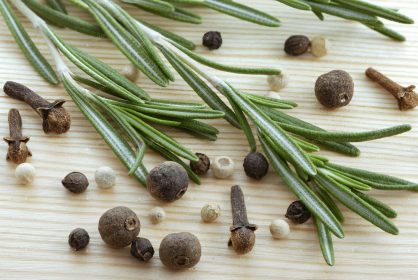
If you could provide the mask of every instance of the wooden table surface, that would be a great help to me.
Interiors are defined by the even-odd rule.
[[[2,136],[8,136],[7,114],[10,108],[18,108],[22,114],[24,135],[32,137],[28,145],[34,155],[26,161],[36,166],[37,178],[30,186],[19,185],[14,176],[15,164],[4,159],[0,163],[0,279],[256,279],[296,278],[301,279],[375,279],[415,278],[418,270],[418,194],[405,191],[392,192],[373,190],[371,194],[394,208],[399,216],[393,220],[401,231],[398,236],[389,235],[340,205],[346,220],[344,227],[347,236],[341,240],[333,236],[336,264],[330,268],[323,260],[312,220],[302,225],[291,224],[291,233],[283,240],[272,239],[268,225],[275,219],[283,219],[288,205],[297,199],[272,168],[260,183],[245,176],[242,163],[249,150],[244,134],[222,120],[206,121],[220,129],[218,142],[200,140],[174,129],[162,129],[194,152],[205,152],[210,158],[225,155],[234,159],[235,171],[232,177],[223,180],[215,178],[211,172],[202,177],[201,187],[191,183],[185,196],[175,203],[163,204],[150,197],[146,189],[133,178],[127,176],[127,171],[68,96],[62,85],[50,86],[33,69],[15,43],[4,22],[0,20],[0,86],[10,80],[24,84],[50,100],[61,98],[67,99],[66,107],[72,115],[72,129],[64,135],[44,134],[41,128],[41,120],[30,107],[0,92],[0,131]],[[276,1],[241,0],[237,2],[268,12],[284,23],[280,29],[254,25],[202,7],[189,7],[204,17],[204,24],[193,25],[160,18],[131,7],[129,11],[145,20],[179,34],[196,43],[196,52],[216,61],[236,66],[282,67],[287,68],[292,78],[289,86],[280,92],[281,97],[299,104],[290,114],[331,131],[364,131],[407,123],[413,124],[413,131],[395,137],[357,144],[363,154],[357,158],[340,155],[324,149],[318,154],[329,157],[334,163],[380,172],[417,182],[418,154],[418,111],[399,112],[396,100],[382,88],[366,78],[363,72],[371,65],[403,85],[418,84],[418,25],[386,24],[405,34],[408,41],[399,44],[357,23],[329,16],[322,23],[311,13],[292,9]],[[140,236],[150,239],[156,250],[154,258],[146,264],[130,256],[129,247],[115,251],[103,243],[97,230],[98,220],[105,211],[116,206],[128,206],[136,212],[141,221]],[[159,260],[158,248],[161,241],[168,233],[189,231],[198,237],[202,245],[202,259],[193,269],[175,272],[167,270]],[[251,253],[239,257],[227,244],[231,222],[230,187],[238,183],[244,191],[250,222],[258,224],[256,244]],[[317,102],[313,89],[317,76],[335,69],[345,69],[355,80],[355,95],[350,105],[337,110],[327,110]],[[126,64],[127,60],[110,41],[89,37],[70,30],[55,29],[64,40],[86,51],[119,70]],[[288,57],[283,50],[284,41],[293,34],[304,34],[311,38],[319,34],[326,35],[333,43],[331,54],[323,58],[316,58],[309,52],[299,57]],[[138,84],[153,97],[175,100],[200,101],[198,97],[176,73],[177,80],[167,88],[159,88],[143,75]],[[263,95],[269,90],[264,76],[244,76],[213,70],[216,74],[242,90]],[[73,171],[85,172],[91,184],[83,194],[69,193],[61,184],[62,177]],[[92,240],[86,250],[75,253],[66,242],[70,231],[78,227],[86,228]],[[94,171],[101,166],[110,166],[117,172],[117,185],[109,189],[100,189],[94,181]],[[222,31],[224,42],[220,50],[210,51],[200,45],[202,36],[208,30]],[[374,1],[386,7],[398,8],[403,13],[417,20],[418,4],[414,1]],[[219,203],[223,215],[212,223],[203,223],[199,211],[206,202]],[[44,43],[27,19],[17,13],[42,53],[51,61]],[[149,209],[160,205],[168,215],[163,223],[154,226],[148,218]],[[143,162],[149,170],[164,160],[148,150]],[[70,15],[91,21],[88,13],[65,2]],[[5,158],[7,146],[4,142],[0,147],[0,155]],[[71,70],[82,73],[70,63]]]

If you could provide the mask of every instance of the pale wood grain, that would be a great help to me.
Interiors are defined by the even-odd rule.
[[[32,137],[28,145],[34,156],[28,160],[37,170],[37,179],[29,186],[19,185],[14,177],[15,164],[0,160],[0,278],[5,279],[214,279],[294,278],[305,279],[377,279],[416,278],[418,254],[417,224],[418,194],[404,191],[392,192],[372,190],[373,196],[392,206],[399,214],[394,221],[401,231],[398,237],[383,232],[344,207],[346,239],[340,240],[334,237],[336,264],[330,268],[323,260],[312,220],[303,225],[291,225],[291,233],[285,240],[273,240],[267,228],[273,219],[283,218],[287,207],[296,198],[272,169],[261,182],[250,179],[243,172],[242,163],[249,150],[244,135],[222,120],[207,120],[221,131],[217,142],[205,142],[175,130],[164,130],[193,151],[206,153],[212,158],[222,155],[230,156],[235,162],[236,171],[231,178],[223,180],[215,179],[211,172],[202,177],[202,186],[191,185],[187,193],[180,201],[167,205],[155,201],[135,179],[127,176],[127,171],[70,99],[66,104],[73,118],[72,129],[64,135],[45,135],[41,129],[41,119],[27,106],[0,92],[0,131],[2,136],[8,135],[7,114],[11,107],[20,109],[23,120],[23,134]],[[198,45],[196,52],[219,62],[240,66],[284,67],[290,71],[292,81],[279,95],[300,105],[290,114],[332,131],[363,131],[411,122],[414,128],[409,133],[387,139],[357,144],[363,153],[358,159],[339,155],[323,149],[320,153],[336,163],[388,174],[418,182],[417,111],[400,112],[392,96],[364,76],[365,69],[371,65],[404,85],[418,84],[418,25],[405,25],[389,22],[388,26],[402,32],[409,40],[404,43],[394,42],[357,23],[325,15],[326,21],[321,23],[312,13],[295,10],[274,1],[240,0],[240,2],[270,13],[282,20],[283,26],[276,29],[255,25],[200,7],[189,8],[203,16],[205,22],[198,26],[175,22],[130,8],[130,12],[150,22],[186,37]],[[102,212],[119,205],[130,207],[139,215],[142,228],[139,235],[150,239],[157,253],[149,263],[142,263],[130,256],[129,248],[114,250],[103,243],[97,230],[97,224]],[[8,80],[23,83],[48,99],[69,98],[62,85],[49,86],[32,68],[16,45],[5,24],[0,21],[0,86]],[[158,258],[159,243],[168,233],[190,231],[200,239],[203,250],[202,259],[196,267],[187,271],[173,272],[166,270]],[[250,221],[259,225],[255,247],[251,253],[240,257],[226,245],[232,220],[230,206],[230,186],[240,184],[245,194]],[[325,110],[316,100],[313,89],[317,76],[334,69],[344,69],[354,77],[355,94],[350,106],[337,110]],[[119,70],[128,62],[109,41],[89,37],[70,30],[55,29],[64,40],[90,53]],[[282,49],[287,36],[305,33],[309,38],[322,33],[332,39],[333,49],[329,56],[319,59],[308,53],[300,57],[288,57]],[[176,100],[200,101],[198,97],[176,73],[177,81],[166,88],[160,88],[143,76],[139,82],[140,86],[154,97]],[[269,90],[264,76],[247,77],[213,70],[216,74],[242,90],[264,94]],[[90,185],[86,193],[75,195],[63,188],[59,181],[71,171],[80,171],[87,175]],[[76,227],[83,227],[90,233],[91,241],[87,250],[75,253],[67,244],[68,233]],[[117,186],[101,191],[94,181],[94,171],[101,166],[111,166],[117,173]],[[209,30],[221,30],[224,40],[222,49],[210,51],[200,45],[203,33]],[[418,18],[418,4],[414,1],[375,1],[383,6],[397,8],[412,18]],[[200,210],[206,202],[217,202],[224,211],[214,224],[201,221]],[[154,225],[147,219],[148,211],[155,206],[164,207],[168,217],[162,224]],[[17,13],[35,42],[50,61],[46,46],[28,21]],[[150,169],[164,160],[149,150],[144,159],[145,166]],[[70,14],[85,20],[92,21],[88,13],[65,3]],[[0,145],[0,155],[6,156],[7,144]],[[81,72],[70,64],[72,71]]]

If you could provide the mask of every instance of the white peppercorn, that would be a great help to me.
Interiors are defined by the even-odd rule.
[[[166,214],[164,210],[162,208],[158,207],[155,207],[151,209],[149,213],[149,217],[152,222],[156,224],[160,223],[165,220]]]
[[[290,80],[290,77],[286,70],[282,69],[280,74],[278,75],[271,75],[267,76],[267,81],[272,91],[278,91],[281,89],[285,88],[288,84]]]
[[[211,169],[215,177],[224,179],[232,175],[232,174],[234,170],[234,163],[231,158],[230,158],[226,156],[222,156],[215,158],[212,164],[211,165]]]
[[[28,163],[23,163],[19,165],[18,165],[15,171],[15,176],[18,181],[22,184],[28,184],[34,181],[34,180],[36,176],[36,172],[34,166]]]
[[[265,96],[270,98],[281,99],[280,95],[276,92],[274,91],[269,91]]]
[[[95,171],[95,180],[99,187],[104,188],[109,188],[115,185],[116,175],[113,169],[105,166],[106,167],[101,167]]]
[[[208,222],[212,222],[216,220],[221,214],[221,209],[219,205],[215,203],[206,203],[201,210],[201,216],[204,221]]]
[[[275,220],[270,224],[270,231],[273,237],[276,238],[284,238],[290,232],[290,228],[287,222],[283,220],[279,219]]]
[[[332,45],[330,41],[324,36],[316,36],[311,42],[311,47],[310,45],[311,51],[316,57],[321,57],[326,56],[329,52],[331,48]]]
[[[141,73],[137,67],[131,63],[126,64],[121,71],[121,74],[133,82],[136,82],[139,78]]]

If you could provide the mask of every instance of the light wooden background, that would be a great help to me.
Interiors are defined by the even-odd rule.
[[[50,100],[61,98],[67,99],[66,107],[72,115],[72,129],[64,135],[45,135],[41,129],[41,119],[26,105],[0,93],[0,130],[2,137],[8,135],[7,114],[10,108],[19,108],[23,119],[24,135],[32,137],[28,145],[34,156],[27,161],[37,169],[37,178],[30,186],[19,185],[14,177],[15,163],[0,160],[0,275],[2,279],[187,279],[261,279],[296,278],[301,279],[416,278],[418,259],[418,194],[406,191],[388,192],[372,190],[373,196],[392,206],[399,214],[394,221],[400,229],[399,237],[386,234],[344,207],[346,239],[334,239],[336,265],[330,268],[323,260],[312,220],[302,225],[291,224],[291,232],[285,240],[273,240],[267,227],[274,219],[283,218],[288,205],[296,199],[272,168],[261,183],[246,177],[241,166],[249,150],[243,133],[233,128],[223,120],[207,121],[221,131],[217,142],[205,142],[173,129],[164,131],[195,152],[203,152],[212,158],[224,154],[234,159],[236,171],[230,179],[215,179],[211,172],[202,177],[202,186],[191,184],[187,193],[181,200],[171,204],[162,204],[150,197],[146,189],[133,178],[127,176],[127,171],[67,95],[62,85],[50,86],[31,67],[15,43],[4,22],[0,20],[0,86],[9,80],[23,83]],[[189,8],[203,16],[205,23],[197,26],[171,21],[132,8],[128,10],[145,20],[184,36],[197,44],[196,52],[216,61],[237,66],[284,67],[291,73],[291,83],[279,95],[300,105],[289,113],[331,131],[363,131],[407,123],[414,125],[411,132],[391,138],[358,144],[363,154],[356,159],[324,150],[319,152],[336,163],[392,175],[418,182],[417,111],[400,112],[393,97],[364,76],[364,71],[371,65],[405,86],[418,83],[418,25],[387,24],[406,35],[408,42],[399,43],[386,38],[357,23],[327,16],[325,22],[320,22],[312,13],[295,10],[273,0],[240,0],[239,2],[267,12],[281,19],[283,26],[276,29],[255,25],[200,7]],[[148,263],[139,262],[130,255],[129,247],[115,251],[103,243],[97,230],[98,220],[104,211],[120,205],[134,209],[141,221],[141,237],[149,238],[156,249],[155,257]],[[190,231],[198,237],[202,245],[202,259],[193,269],[177,272],[168,271],[158,259],[159,243],[168,233]],[[240,257],[227,246],[232,220],[230,206],[230,186],[240,184],[245,194],[250,221],[259,225],[255,247],[251,253]],[[343,69],[351,74],[355,82],[355,94],[350,106],[337,110],[325,110],[316,100],[313,89],[317,76],[334,69]],[[64,40],[88,52],[119,70],[128,62],[110,41],[89,37],[70,30],[56,30]],[[288,36],[302,33],[310,37],[320,34],[328,36],[333,42],[332,54],[319,60],[309,53],[299,57],[286,56],[282,46]],[[167,88],[160,88],[143,76],[138,84],[154,97],[176,100],[201,101],[177,74],[178,80]],[[265,76],[245,76],[213,71],[239,89],[265,95],[268,89]],[[89,189],[84,194],[72,194],[62,187],[61,178],[73,171],[84,172],[90,181]],[[76,227],[86,228],[92,239],[86,251],[74,252],[67,244],[68,233]],[[101,166],[110,166],[117,172],[117,186],[101,191],[94,181],[94,171]],[[222,31],[224,43],[220,50],[210,51],[201,46],[201,36],[208,30]],[[395,8],[417,20],[418,4],[414,1],[375,1],[383,6]],[[200,209],[207,202],[219,203],[223,214],[214,224],[201,221]],[[156,206],[164,208],[167,214],[166,222],[154,226],[147,217],[149,209]],[[17,14],[42,52],[50,59],[45,45],[27,20]],[[152,152],[147,152],[144,162],[149,170],[164,160]],[[91,21],[89,14],[66,3],[70,14]],[[0,147],[0,155],[5,159],[7,146],[4,142]]]

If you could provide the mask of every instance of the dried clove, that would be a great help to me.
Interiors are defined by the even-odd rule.
[[[148,239],[144,238],[137,237],[132,243],[131,246],[131,255],[140,260],[146,262],[152,258],[154,254],[154,249],[151,243]]]
[[[19,111],[13,108],[9,110],[8,118],[10,134],[10,137],[4,137],[5,142],[9,145],[8,151],[6,159],[11,159],[14,163],[19,164],[26,162],[27,156],[32,156],[32,154],[26,145],[30,138],[28,137],[22,137],[22,120]]]
[[[258,226],[254,224],[250,224],[248,220],[244,198],[244,196],[241,187],[237,185],[231,188],[231,202],[233,218],[233,224],[230,228],[231,233],[231,237],[228,242],[228,246],[233,246],[237,254],[241,255],[247,253],[251,251],[255,243],[255,236],[254,231],[258,230]]]
[[[374,81],[378,83],[394,96],[398,101],[398,105],[400,110],[402,111],[406,110],[413,109],[418,105],[418,94],[414,90],[416,87],[413,85],[406,87],[401,86],[384,75],[371,67],[369,67],[365,73],[367,77]]]
[[[70,115],[66,109],[62,106],[66,101],[63,99],[59,99],[53,102],[49,102],[25,86],[16,82],[8,81],[3,88],[4,92],[9,96],[15,99],[21,100],[31,106],[43,120],[43,129],[45,133],[52,132],[59,134],[65,133],[70,129],[71,123],[71,119]]]

